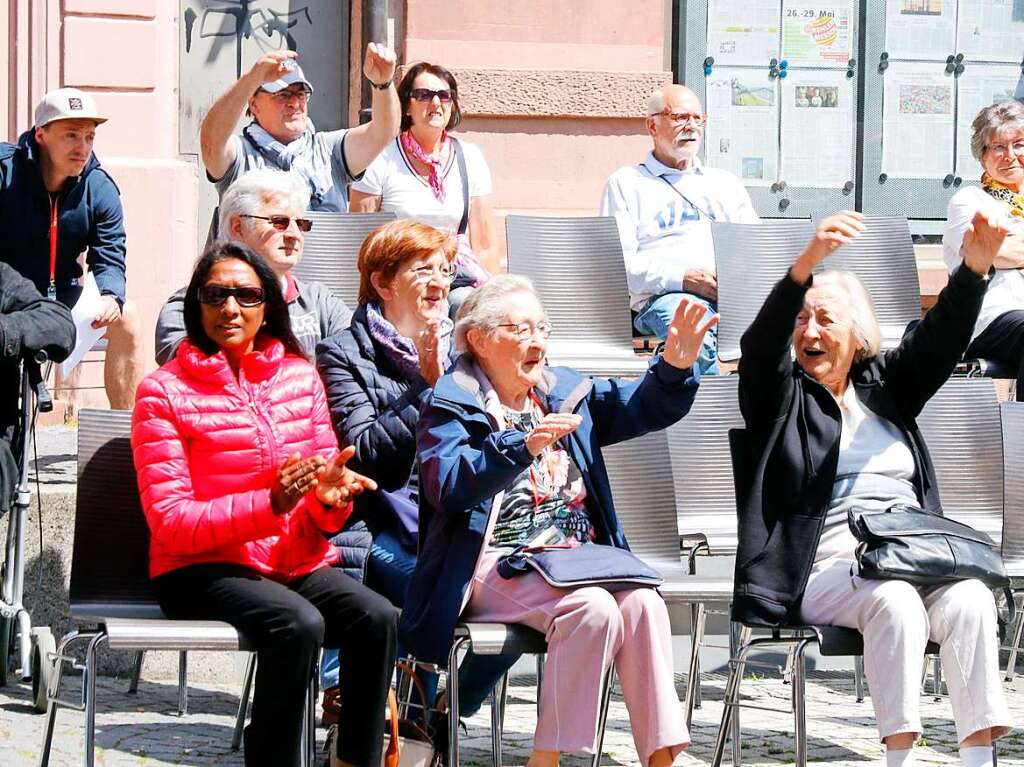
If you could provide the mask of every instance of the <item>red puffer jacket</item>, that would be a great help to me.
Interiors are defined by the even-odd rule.
[[[152,577],[196,563],[225,562],[248,566],[282,582],[335,563],[340,557],[323,535],[341,528],[351,509],[325,508],[311,491],[289,512],[279,516],[272,511],[270,489],[279,465],[296,451],[304,457],[319,453],[329,460],[338,450],[321,381],[311,363],[287,354],[279,341],[258,337],[254,351],[244,357],[236,380],[222,352],[209,357],[187,341],[182,342],[175,359],[145,378],[139,386],[133,417],[131,440],[143,507],[151,533],[149,570]]]

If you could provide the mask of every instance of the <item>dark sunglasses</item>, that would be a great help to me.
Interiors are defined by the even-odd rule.
[[[262,288],[246,286],[240,287],[229,287],[215,284],[201,285],[198,291],[198,299],[200,303],[215,306],[222,306],[232,295],[241,307],[255,307],[264,304],[264,292]]]
[[[308,232],[312,229],[313,221],[309,219],[301,218],[293,218],[281,215],[268,216],[264,216],[245,214],[240,214],[240,218],[248,218],[264,220],[268,221],[277,231],[284,231],[288,229],[292,220],[294,220],[299,230],[304,233]]]
[[[441,103],[451,103],[454,99],[454,91],[450,89],[432,90],[424,88],[415,88],[410,91],[410,97],[415,100],[421,102],[430,102],[436,96]]]

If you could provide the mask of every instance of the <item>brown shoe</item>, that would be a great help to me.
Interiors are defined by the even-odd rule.
[[[340,712],[340,694],[338,685],[324,689],[323,693],[322,710],[322,726],[329,727],[337,723]]]

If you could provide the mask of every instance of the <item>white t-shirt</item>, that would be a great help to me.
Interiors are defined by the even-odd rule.
[[[616,217],[623,249],[632,309],[639,310],[651,297],[681,291],[684,270],[698,268],[716,271],[710,221],[758,223],[759,219],[744,186],[736,176],[724,170],[705,167],[698,162],[685,172],[668,167],[656,159],[652,151],[642,164],[622,167],[610,177],[605,187],[601,204],[601,215]]]
[[[334,131],[318,131],[314,133],[312,162],[316,175],[327,189],[320,204],[310,201],[309,210],[340,212],[348,212],[348,184],[355,179],[349,170],[344,154],[344,142],[347,128]],[[252,142],[244,136],[236,134],[228,138],[235,150],[235,161],[220,179],[214,179],[207,174],[208,178],[215,184],[219,197],[223,197],[229,186],[242,174],[250,170],[268,167],[274,167]]]
[[[362,178],[351,186],[353,190],[381,197],[381,211],[394,212],[398,218],[414,219],[439,229],[456,232],[463,216],[464,204],[461,175],[453,149],[442,176],[445,192],[445,202],[439,202],[425,179],[417,174],[396,137],[377,157],[366,170]],[[481,152],[477,146],[459,138],[465,159],[470,199],[487,195],[492,192],[492,181],[489,169]]]
[[[962,189],[953,196],[948,204],[946,229],[943,235],[943,256],[947,269],[951,272],[963,262],[960,253],[964,233],[976,212],[980,211],[1003,220],[1007,223],[1012,237],[1024,237],[1024,220],[1010,216],[1008,205],[992,197],[980,187],[973,186]],[[1009,311],[1024,310],[1024,271],[1017,269],[997,269],[987,289],[980,312],[973,331],[972,341],[996,318]]]

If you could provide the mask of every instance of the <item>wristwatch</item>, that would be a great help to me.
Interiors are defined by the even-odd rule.
[[[386,82],[379,84],[369,81],[372,88],[383,91],[388,90],[391,86],[393,82],[393,77],[387,80]]]

